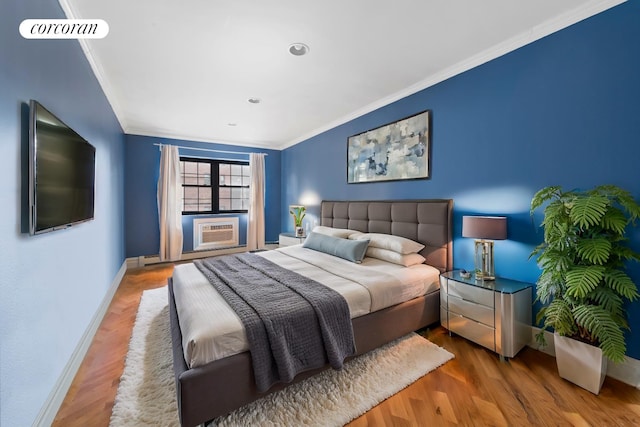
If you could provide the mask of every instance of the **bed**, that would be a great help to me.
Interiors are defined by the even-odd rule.
[[[169,302],[175,379],[180,421],[183,426],[194,426],[228,413],[265,395],[258,391],[253,372],[251,355],[247,350],[210,361],[202,361],[194,367],[193,360],[186,361],[178,313],[186,309],[176,307],[175,280],[185,280],[175,275],[169,281]],[[365,233],[380,233],[404,237],[425,245],[420,253],[425,259],[424,264],[434,267],[440,272],[451,270],[453,265],[451,230],[452,200],[433,200],[403,201],[323,201],[321,207],[321,225],[325,227],[354,230]],[[398,304],[352,318],[353,334],[358,355],[376,348],[408,333],[438,322],[440,317],[438,289],[430,289],[427,293]],[[297,382],[318,373],[327,367],[299,373],[292,381]],[[277,383],[265,393],[278,391],[290,384]]]

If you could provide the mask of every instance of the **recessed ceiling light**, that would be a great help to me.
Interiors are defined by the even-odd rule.
[[[228,126],[233,127],[237,126],[237,123],[231,122],[227,124]]]
[[[302,56],[307,54],[310,50],[310,49],[306,44],[302,43],[294,43],[289,46],[289,51],[292,55],[297,56]]]
[[[258,104],[262,101],[258,98],[250,98],[249,97],[248,102],[254,104]]]

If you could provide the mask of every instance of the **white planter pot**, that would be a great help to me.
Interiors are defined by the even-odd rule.
[[[554,333],[554,340],[556,359],[559,375],[563,378],[597,395],[599,393],[607,372],[607,358],[603,356],[602,350],[598,347],[566,337]]]
[[[305,233],[304,232],[304,228],[302,227],[295,227],[295,233],[296,237],[304,237]]]

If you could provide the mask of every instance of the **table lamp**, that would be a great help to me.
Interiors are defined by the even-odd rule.
[[[475,238],[475,275],[477,280],[495,280],[494,258],[493,247],[494,240],[504,240],[507,236],[507,225],[506,217],[488,216],[463,216],[462,233],[462,237]]]

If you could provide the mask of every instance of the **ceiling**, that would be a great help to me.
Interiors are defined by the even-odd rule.
[[[108,0],[59,0],[68,18],[103,19],[109,24],[109,35],[103,39],[81,39],[82,47],[125,133],[277,149],[285,148],[361,115],[458,74],[620,3],[620,0],[385,0]],[[288,46],[298,42],[306,43],[311,50],[306,56],[292,56]],[[259,98],[258,105],[247,102],[251,98]]]

